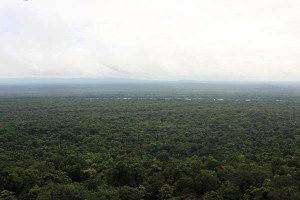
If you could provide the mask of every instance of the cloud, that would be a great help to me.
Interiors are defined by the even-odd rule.
[[[0,0],[0,76],[39,76],[62,77],[116,77],[158,79],[238,80],[300,80],[300,59],[298,55],[300,48],[300,16],[298,12],[300,5],[299,1],[293,0],[286,2],[277,0],[249,1],[230,0],[226,1],[217,0],[209,1],[189,0],[185,1],[169,0],[129,0],[125,1],[115,0],[106,1],[102,0],[54,0],[50,1],[42,0],[36,1]]]

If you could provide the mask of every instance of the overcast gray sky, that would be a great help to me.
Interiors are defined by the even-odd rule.
[[[0,0],[0,77],[114,77],[148,79],[236,80],[258,80],[291,81],[300,80],[300,0],[294,0],[184,0],[27,0]]]

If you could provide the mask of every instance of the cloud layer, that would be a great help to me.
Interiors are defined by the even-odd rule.
[[[84,0],[31,0],[27,1],[17,0],[0,0],[0,76],[4,77],[35,76],[60,77],[114,77],[156,79],[234,80],[300,80],[300,16],[299,12],[300,2],[295,0],[286,1],[276,0],[256,0],[250,1],[230,0],[226,1],[220,0],[204,1],[200,0],[125,0]]]

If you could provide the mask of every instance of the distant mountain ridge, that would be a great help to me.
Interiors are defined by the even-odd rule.
[[[116,78],[0,78],[0,84],[111,84],[116,83],[114,84],[125,83],[140,83],[153,82],[151,81],[134,79]]]
[[[35,77],[29,78],[31,77],[21,78],[8,78],[0,77],[0,85],[36,85],[51,84],[150,84],[161,83],[168,84],[168,83],[172,84],[176,83],[177,84],[219,84],[242,85],[251,85],[255,84],[270,85],[300,85],[300,82],[290,82],[268,81],[250,81],[218,80],[209,80],[211,81],[203,80],[191,80],[187,79],[177,80],[153,80],[141,79],[119,78],[93,78],[89,77],[77,78],[57,78],[39,77]]]

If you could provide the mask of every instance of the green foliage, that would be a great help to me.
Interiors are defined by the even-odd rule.
[[[164,184],[159,191],[161,199],[170,199],[173,195],[173,189],[170,185],[166,184]]]
[[[218,178],[215,171],[207,170],[201,170],[201,172],[196,176],[195,180],[195,184],[196,190],[199,194],[203,194],[208,191],[214,191],[218,189],[220,187],[221,183]]]
[[[123,200],[138,200],[142,199],[142,195],[141,194],[137,188],[133,188],[128,186],[124,186],[120,188],[119,193],[119,198]]]
[[[81,185],[77,183],[67,184],[62,185],[60,184],[54,184],[50,183],[49,185],[43,187],[38,194],[37,199],[38,200],[52,199],[59,200],[84,200],[88,199],[90,200],[97,199],[95,194],[89,191],[84,187]]]
[[[14,192],[11,192],[7,190],[3,190],[0,194],[0,199],[3,200],[17,200],[14,195]]]
[[[225,182],[222,186],[221,191],[222,191],[222,195],[225,200],[238,200],[242,197],[243,193],[241,191],[239,187],[229,182]]]
[[[202,197],[201,200],[223,200],[223,197],[219,194],[218,193],[213,191],[208,191],[210,192],[206,192]]]
[[[236,95],[223,94],[228,98],[223,101],[213,101],[212,98],[217,98],[224,93],[212,94],[202,89],[201,95],[195,90],[188,96],[184,93],[171,94],[166,89],[164,94],[148,88],[150,93],[123,92],[118,90],[105,93],[97,92],[95,87],[92,91],[72,94],[42,95],[36,93],[29,95],[21,94],[14,96],[8,94],[0,96],[0,199],[11,200],[48,199],[81,200],[86,199],[115,200],[138,199],[150,200],[167,199],[180,200],[212,199],[221,200],[295,200],[299,199],[300,171],[300,104],[296,96],[285,97],[285,102],[274,101],[283,95],[267,96],[260,94],[248,94],[240,93]],[[193,100],[185,100],[186,96]],[[251,98],[250,102],[244,99]]]

